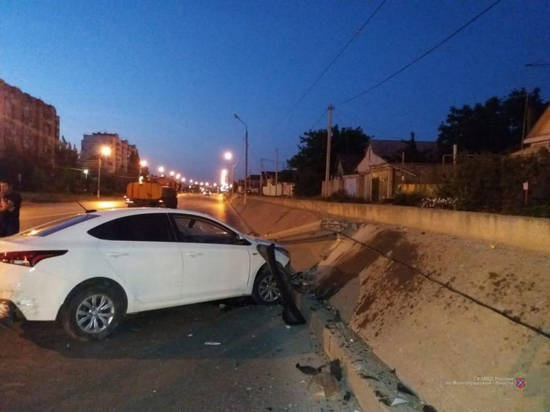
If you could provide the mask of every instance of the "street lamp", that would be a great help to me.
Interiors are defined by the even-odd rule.
[[[101,169],[101,164],[102,156],[106,157],[110,156],[112,151],[110,146],[103,145],[100,149],[98,159],[98,177],[97,196],[98,200],[100,197],[100,189]]]
[[[231,176],[230,174],[228,181],[229,179],[232,183],[234,180],[234,174],[235,168],[238,162],[239,161],[236,161],[231,163]],[[233,160],[234,156],[232,152],[230,151],[226,151],[223,156],[225,160],[229,161]]]
[[[174,171],[170,171],[169,175],[172,177],[176,174],[175,173]]]
[[[248,182],[248,128],[246,123],[235,113],[234,112],[234,117],[245,126],[245,169],[244,190],[244,205],[246,205],[247,196]]]
[[[159,166],[158,169],[158,171],[161,175],[162,178],[164,175],[165,170],[164,166]]]
[[[181,175],[182,174],[178,173],[176,175],[176,179],[180,179]]]

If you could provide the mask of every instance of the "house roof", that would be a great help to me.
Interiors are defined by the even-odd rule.
[[[378,139],[371,139],[370,145],[375,154],[383,158],[388,161],[399,161],[401,158],[401,153],[406,149],[407,145],[406,143],[400,140]],[[437,148],[437,143],[433,141],[416,141],[416,146],[419,152],[423,152],[429,156],[431,154],[436,152]]]
[[[527,137],[524,142],[525,144],[541,142],[545,141],[550,140],[550,104],[544,112],[537,121],[529,133]]]

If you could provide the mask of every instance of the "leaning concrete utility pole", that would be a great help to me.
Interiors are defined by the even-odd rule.
[[[332,112],[334,108],[332,105],[329,105],[328,110],[328,117],[327,140],[326,162],[325,175],[325,185],[328,185],[328,183],[330,176],[330,160],[331,150],[332,128]]]

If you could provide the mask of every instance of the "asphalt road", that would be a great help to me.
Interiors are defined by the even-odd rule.
[[[296,363],[317,367],[327,362],[307,326],[286,327],[281,318],[281,308],[257,306],[244,299],[228,302],[199,304],[129,316],[112,336],[103,342],[82,343],[69,340],[57,324],[48,322],[29,322],[15,325],[10,328],[0,327],[0,410],[129,410],[230,411],[353,411],[359,409],[354,399],[344,400],[346,389],[341,389],[328,399],[323,396],[317,379],[304,374],[295,367]],[[239,228],[238,218],[216,197],[181,196],[180,207],[206,212]],[[40,205],[31,211],[32,205],[22,210],[23,224],[36,223],[60,213],[72,213],[68,205]]]

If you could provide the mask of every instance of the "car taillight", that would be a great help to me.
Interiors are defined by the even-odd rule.
[[[41,251],[35,250],[37,251],[27,251],[5,252],[0,252],[0,262],[5,263],[31,267],[35,266],[39,262],[44,259],[62,255],[66,254],[68,250],[48,250],[50,251],[40,250]]]

